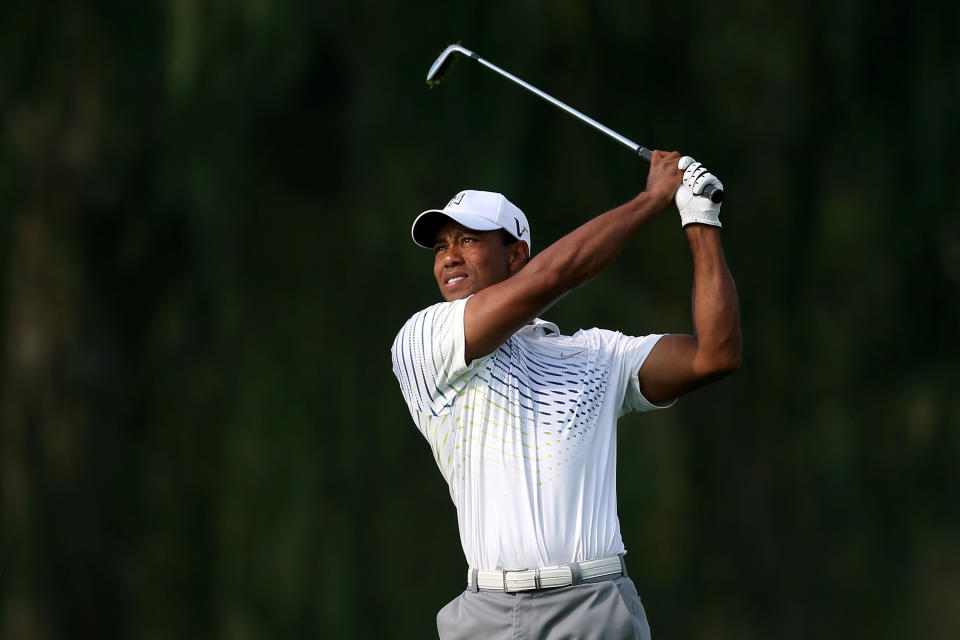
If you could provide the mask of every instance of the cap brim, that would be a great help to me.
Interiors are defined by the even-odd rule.
[[[469,229],[477,231],[488,231],[503,228],[483,217],[463,212],[447,212],[443,210],[428,210],[421,213],[414,221],[411,230],[412,239],[418,245],[425,248],[432,249],[435,241],[436,232],[446,219],[451,219]]]

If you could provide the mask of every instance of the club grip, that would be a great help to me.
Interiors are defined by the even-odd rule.
[[[718,204],[722,202],[724,198],[724,191],[712,185],[708,185],[702,190],[701,195],[708,197],[712,202]]]
[[[707,185],[702,191],[700,195],[702,195],[709,198],[713,203],[718,204],[722,202],[724,198],[724,191],[712,185]],[[637,154],[645,160],[650,162],[652,158],[652,151],[644,146],[639,145],[636,150]]]

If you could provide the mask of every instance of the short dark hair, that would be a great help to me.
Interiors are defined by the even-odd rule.
[[[521,241],[508,231],[501,228],[500,233],[501,240],[504,246],[509,246]],[[530,261],[531,257],[529,254],[529,244],[528,246],[528,254],[526,259],[526,263]]]
[[[519,239],[517,238],[507,230],[501,228],[499,230],[502,242],[504,246],[509,246],[519,241]]]

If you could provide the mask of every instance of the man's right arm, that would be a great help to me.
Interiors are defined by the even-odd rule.
[[[645,190],[629,202],[594,218],[550,245],[510,278],[481,290],[467,301],[464,317],[466,363],[492,353],[517,330],[551,306],[568,292],[594,278],[607,269],[632,236],[649,221],[671,205],[683,174],[678,170],[679,153],[654,151]]]

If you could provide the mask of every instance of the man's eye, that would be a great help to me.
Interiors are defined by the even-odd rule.
[[[437,254],[441,253],[444,249],[446,247],[441,246],[437,246],[433,248],[436,255]]]
[[[466,244],[474,241],[474,238],[470,237],[465,237],[461,239],[461,240],[462,243]]]

